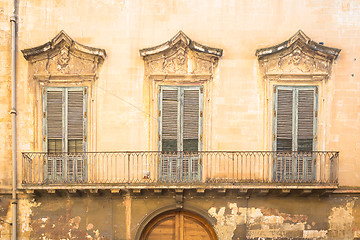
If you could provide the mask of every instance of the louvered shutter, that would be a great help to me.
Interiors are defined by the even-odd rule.
[[[179,91],[178,89],[162,87],[160,97],[160,116],[161,131],[158,133],[161,138],[161,149],[163,153],[160,168],[161,179],[167,181],[175,179],[177,175],[178,164],[177,153],[179,141],[178,140],[179,118]]]
[[[80,153],[84,151],[84,101],[84,90],[76,90],[69,88],[67,91],[67,137],[68,149],[67,149],[69,153],[67,163],[67,175],[68,179],[72,180],[76,180],[83,179],[84,169],[85,168],[83,159],[83,155]]]
[[[184,89],[183,120],[183,152],[197,152],[199,148],[198,143],[199,145],[199,112],[200,114],[199,107],[199,89]]]
[[[309,152],[313,150],[313,135],[314,135],[313,131],[314,109],[314,89],[306,90],[301,90],[301,88],[298,92],[298,135],[297,140],[298,138],[297,151],[304,151]]]
[[[316,126],[314,122],[316,118],[315,114],[317,105],[316,104],[316,88],[312,87],[295,87],[278,87],[277,91],[275,107],[276,111],[275,117],[276,129],[276,150],[280,152],[277,153],[275,169],[274,172],[276,179],[304,181],[313,178],[314,168],[312,156],[311,152],[314,150],[314,138]],[[291,151],[296,151],[297,153],[292,154]]]
[[[279,89],[277,97],[277,109],[276,113],[277,123],[277,133],[276,151],[292,151],[292,133],[293,111],[293,90]]]
[[[277,108],[275,113],[277,127],[276,132],[276,150],[281,152],[277,154],[276,165],[276,172],[275,172],[277,180],[286,180],[291,179],[292,175],[292,154],[291,154],[293,142],[293,133],[292,129],[293,119],[293,97],[294,93],[293,90],[283,89],[278,89],[277,94],[277,100],[276,104]]]
[[[298,127],[297,136],[297,150],[304,153],[299,154],[296,164],[297,172],[297,176],[303,180],[312,180],[313,170],[314,166],[313,165],[312,156],[311,152],[313,151],[314,127],[314,118],[315,110],[314,101],[315,89],[299,89],[298,94],[298,122],[297,129]]]
[[[83,152],[84,124],[84,104],[83,91],[68,91],[68,115],[67,113],[68,119],[68,151],[72,153],[79,152]]]
[[[48,88],[44,90],[44,101],[43,106],[45,110],[44,117],[44,141],[46,149],[49,154],[47,158],[47,165],[45,171],[48,180],[53,181],[73,181],[79,179],[83,179],[86,173],[84,163],[84,157],[82,152],[86,150],[85,138],[86,128],[86,88]],[[68,154],[61,154],[66,151]]]
[[[163,152],[160,169],[161,179],[174,180],[182,180],[199,177],[199,159],[196,155],[200,148],[201,138],[201,130],[202,116],[200,116],[202,112],[202,92],[200,87],[177,86],[162,86],[160,89],[159,100],[160,112],[159,131],[161,151]]]
[[[46,111],[47,123],[47,134],[48,152],[52,153],[59,152],[63,152],[62,148],[63,132],[62,133],[63,125],[63,91],[48,91],[46,101],[47,99],[46,107],[47,113]]]
[[[63,117],[64,97],[62,89],[58,89],[54,91],[48,91],[44,90],[45,95],[44,96],[44,105],[45,112],[44,117],[44,142],[46,149],[49,154],[47,158],[45,169],[45,175],[47,176],[47,180],[51,182],[57,181],[62,176],[64,168],[64,160],[62,156],[63,148],[63,123],[64,125]]]
[[[161,112],[162,120],[161,125],[162,123],[162,152],[170,153],[177,152],[178,148],[178,129],[179,125],[178,120],[178,111],[179,99],[178,89],[162,89],[162,107]]]

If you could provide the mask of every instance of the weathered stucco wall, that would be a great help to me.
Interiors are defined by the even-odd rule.
[[[316,196],[306,197],[300,197],[296,195],[285,197],[270,195],[262,197],[238,197],[231,192],[221,196],[216,193],[208,193],[202,196],[185,191],[183,210],[191,211],[205,218],[213,226],[220,240],[244,239],[360,239],[360,203],[357,197],[339,196],[320,198]],[[135,239],[137,232],[143,229],[144,222],[167,210],[176,209],[174,194],[170,192],[164,192],[162,196],[149,193],[134,196],[128,194],[116,195],[105,192],[100,195],[94,194],[79,196],[60,196],[53,194],[21,199],[19,205],[21,212],[19,219],[20,239],[121,239]],[[9,200],[1,201],[0,217],[2,221],[10,222],[8,210]],[[2,223],[0,230],[0,239],[9,239],[8,225]]]
[[[356,0],[289,1],[285,0],[242,1],[198,0],[77,0],[19,0],[18,50],[34,47],[49,41],[62,30],[80,44],[106,49],[107,56],[100,70],[99,78],[94,83],[94,91],[90,102],[93,115],[88,125],[92,134],[88,151],[157,150],[157,137],[152,133],[157,131],[156,101],[151,98],[149,83],[145,76],[144,62],[138,50],[166,42],[180,30],[199,43],[225,50],[216,67],[214,78],[206,83],[211,92],[207,97],[207,108],[204,150],[271,150],[271,121],[266,110],[272,103],[272,98],[266,98],[264,81],[255,54],[256,49],[272,46],[287,40],[301,28],[312,40],[327,46],[341,48],[341,53],[333,65],[331,78],[322,82],[322,96],[320,100],[319,137],[318,150],[340,150],[340,186],[360,187],[360,162],[356,159],[360,152],[358,137],[360,133],[359,111],[360,107],[360,2]],[[192,194],[185,196],[185,209],[198,210],[207,216],[222,240],[251,238],[259,239],[289,237],[308,239],[347,239],[360,238],[360,204],[356,196],[332,195],[328,198],[291,196],[287,197],[270,196],[246,198],[233,196],[206,195],[202,197]],[[137,196],[102,194],[77,197],[64,195],[48,194],[34,197],[22,196],[19,205],[19,227],[21,239],[107,239],[133,239],[145,218],[162,207],[175,205],[173,196],[155,196],[151,194]],[[11,0],[0,0],[0,195],[0,239],[10,239],[11,205],[9,196],[2,193],[9,191],[11,179],[10,54],[10,30]],[[35,109],[42,104],[37,88],[38,82],[31,78],[28,63],[18,51],[18,70],[17,94],[19,181],[22,173],[21,151],[42,151],[41,113]]]
[[[11,88],[11,78],[10,74],[11,72],[10,29],[10,23],[9,21],[11,5],[9,1],[5,1],[1,0],[0,3],[0,61],[0,130],[1,134],[0,141],[0,188],[4,187],[8,187],[11,181],[11,166],[8,161],[11,161],[11,118],[10,114],[11,102],[10,104],[11,94],[10,90]]]
[[[97,1],[39,1],[19,1],[19,49],[23,49],[38,46],[52,39],[60,30],[64,30],[79,43],[91,46],[104,48],[108,55],[100,73],[100,77],[95,84],[95,95],[92,104],[96,117],[90,125],[94,137],[90,147],[92,151],[127,150],[157,150],[156,137],[150,135],[151,120],[157,119],[150,110],[151,100],[145,83],[143,61],[139,55],[139,49],[154,46],[165,42],[181,30],[194,40],[206,45],[222,48],[224,52],[210,86],[212,93],[207,100],[210,107],[206,120],[207,124],[204,149],[213,150],[271,150],[271,121],[265,122],[265,107],[272,99],[265,99],[264,83],[260,75],[257,60],[254,54],[256,49],[274,45],[288,39],[300,28],[315,41],[324,42],[325,45],[343,49],[333,68],[332,77],[325,84],[326,96],[320,100],[326,102],[319,124],[320,129],[318,150],[339,150],[341,154],[340,175],[340,185],[359,185],[360,177],[357,173],[360,167],[353,157],[357,155],[359,149],[352,136],[357,136],[360,132],[358,121],[359,87],[357,78],[360,73],[356,54],[359,48],[359,26],[355,12],[360,8],[358,1],[320,1],[314,2],[296,1],[194,1],[190,3],[186,1]],[[38,128],[39,118],[33,110],[39,100],[38,96],[34,96],[36,83],[28,77],[28,64],[19,51],[18,60],[18,86],[19,152],[41,150],[41,133]],[[6,63],[2,68],[3,76],[7,80],[2,82],[4,102],[3,126],[5,133],[9,127],[8,113],[9,97],[8,47],[9,39],[5,37],[2,44]],[[9,144],[3,144],[3,161],[10,161]],[[9,183],[7,166],[2,173]],[[10,139],[10,134],[5,134],[3,141]],[[8,4],[2,1],[8,13]],[[10,25],[4,20],[3,25]]]
[[[104,48],[108,54],[95,85],[96,97],[91,101],[97,115],[91,124],[94,137],[91,147],[91,151],[128,150],[143,150],[156,149],[156,138],[150,135],[151,120],[156,119],[149,110],[152,103],[144,79],[143,61],[139,55],[139,49],[154,46],[165,42],[181,30],[193,39],[206,45],[221,48],[225,51],[211,83],[212,95],[207,99],[210,107],[207,117],[206,142],[205,150],[271,150],[271,140],[269,128],[272,122],[265,122],[265,114],[264,83],[259,73],[257,59],[254,55],[255,49],[271,46],[286,40],[300,28],[315,41],[324,42],[325,45],[343,49],[334,66],[331,79],[326,84],[326,106],[319,124],[322,130],[318,150],[339,150],[341,154],[340,177],[340,185],[359,185],[360,177],[357,173],[360,168],[359,163],[352,158],[358,154],[359,148],[353,136],[357,136],[360,132],[358,121],[359,90],[358,77],[360,69],[357,53],[360,47],[358,43],[360,37],[357,11],[360,7],[359,1],[319,1],[315,2],[299,1],[203,1],[120,1],[104,0],[78,1],[19,1],[19,33],[18,50],[38,46],[52,39],[60,30],[64,30],[79,43],[91,46]],[[42,150],[41,143],[41,133],[38,126],[39,118],[33,110],[40,98],[34,95],[36,83],[29,78],[27,62],[18,51],[18,84],[19,156],[22,151]],[[2,109],[1,128],[3,133],[1,149],[1,163],[10,162],[9,90],[10,78],[9,24],[10,7],[8,1],[2,0],[1,5],[2,16],[1,59],[1,99]],[[9,184],[9,164],[4,164],[0,176],[5,185]]]

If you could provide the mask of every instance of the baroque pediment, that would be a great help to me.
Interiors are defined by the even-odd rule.
[[[22,50],[24,58],[29,61],[32,66],[32,73],[36,79],[37,76],[48,78],[55,77],[78,76],[96,76],[99,67],[103,62],[106,56],[106,53],[104,49],[89,47],[76,42],[72,39],[62,30],[57,36],[50,41],[40,46]]]
[[[148,75],[198,75],[205,74],[212,75],[219,58],[222,56],[222,49],[212,48],[198,43],[192,40],[181,31],[170,40],[160,45],[154,47],[142,49],[140,50],[140,54],[143,58],[145,62],[145,73]]]
[[[258,57],[261,70],[266,75],[294,75],[298,76],[305,75],[324,76],[324,80],[330,75],[333,62],[337,57],[340,52],[340,49],[327,47],[313,41],[300,30],[295,35],[288,40],[282,43],[272,47],[259,49],[256,52],[256,56]]]

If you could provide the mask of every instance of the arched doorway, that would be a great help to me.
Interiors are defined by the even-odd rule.
[[[218,240],[215,232],[209,223],[201,217],[193,213],[186,211],[180,211],[177,210],[164,213],[158,216],[151,220],[144,230],[141,236],[140,240]]]

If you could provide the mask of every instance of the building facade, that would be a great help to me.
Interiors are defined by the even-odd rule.
[[[289,1],[282,0],[244,1],[192,1],[92,0],[88,1],[28,0],[9,1],[0,0],[2,34],[0,40],[1,51],[0,80],[1,141],[0,150],[0,239],[116,239],[121,240],[188,239],[360,239],[360,164],[358,160],[360,127],[360,56],[360,2],[355,0]]]

